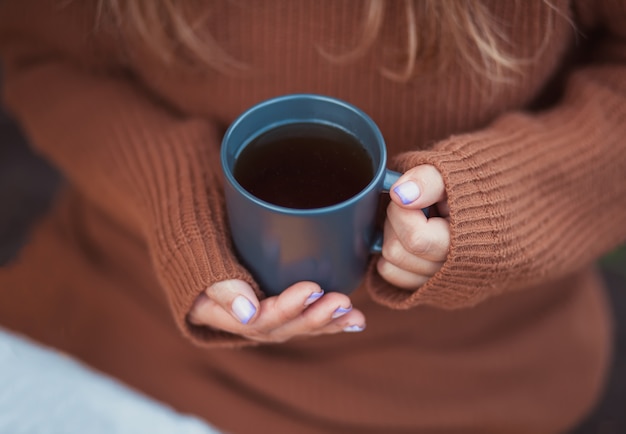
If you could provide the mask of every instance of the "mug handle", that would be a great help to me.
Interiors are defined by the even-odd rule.
[[[392,170],[386,169],[383,181],[382,193],[387,193],[390,191],[391,187],[402,175],[401,173]],[[375,235],[373,243],[369,251],[374,254],[378,254],[382,253],[383,239],[383,231],[378,231]],[[429,212],[428,208],[423,208],[422,211],[428,219],[429,216]]]

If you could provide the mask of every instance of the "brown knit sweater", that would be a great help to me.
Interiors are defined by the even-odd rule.
[[[165,65],[134,39],[104,26],[95,28],[93,2],[46,0],[0,0],[0,51],[5,67],[4,102],[24,128],[34,147],[62,170],[69,183],[54,209],[39,225],[17,260],[0,271],[0,323],[69,353],[184,412],[192,412],[233,433],[555,433],[569,428],[588,412],[600,394],[610,357],[610,321],[601,286],[591,267],[597,257],[626,239],[626,1],[618,0],[551,1],[485,1],[510,44],[505,47],[520,61],[520,71],[510,73],[507,81],[491,84],[461,62],[439,70],[417,64],[416,76],[404,84],[384,78],[379,69],[401,65],[405,31],[403,2],[388,2],[379,40],[361,57],[345,64],[326,59],[316,47],[352,47],[363,21],[361,3],[345,0],[211,1],[207,24],[221,48],[250,67],[248,75],[226,74],[185,64]],[[241,111],[264,98],[295,92],[323,93],[347,100],[370,114],[385,135],[394,169],[403,170],[426,162],[437,167],[444,177],[450,206],[451,248],[443,268],[420,289],[411,293],[386,284],[372,268],[352,299],[367,317],[368,329],[360,334],[328,336],[275,345],[253,345],[242,338],[188,325],[185,317],[198,293],[216,281],[239,278],[255,283],[233,254],[225,219],[218,151],[222,132]]]

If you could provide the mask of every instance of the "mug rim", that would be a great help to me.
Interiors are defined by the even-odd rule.
[[[381,182],[386,170],[386,163],[387,155],[386,144],[378,126],[369,115],[357,107],[341,99],[325,95],[306,93],[295,93],[270,98],[253,105],[241,113],[230,125],[226,131],[221,142],[220,159],[225,178],[235,189],[250,201],[264,208],[277,213],[298,216],[312,216],[331,213],[351,205],[373,190]],[[293,208],[277,205],[259,198],[248,191],[237,181],[228,162],[228,154],[226,145],[236,128],[251,114],[274,104],[297,99],[316,100],[340,106],[353,112],[365,120],[379,145],[380,158],[374,174],[371,180],[360,192],[345,200],[329,206],[314,208]],[[260,129],[259,131],[250,141],[266,132],[285,125],[303,123],[295,120],[286,119],[285,122],[277,122]],[[353,134],[335,123],[328,122],[326,125],[342,129],[350,134]]]

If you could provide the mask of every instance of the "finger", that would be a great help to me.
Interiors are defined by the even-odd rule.
[[[353,332],[365,329],[365,318],[362,312],[352,307],[350,300],[346,295],[339,293],[327,293],[318,301],[303,312],[300,316],[276,329],[273,332],[276,338],[287,339],[297,336],[314,335],[342,332],[344,328],[350,327]]]
[[[271,341],[271,330],[300,315],[307,307],[315,302],[322,296],[323,292],[318,285],[312,282],[299,282],[286,290],[278,296],[267,298],[260,303],[254,322],[249,324],[239,320],[238,316],[233,314],[215,299],[211,298],[204,293],[200,296],[190,314],[189,319],[193,324],[210,326],[215,328],[258,340]]]
[[[447,256],[450,244],[450,234],[449,223],[445,218],[439,217],[434,217],[427,219],[422,213],[415,210],[403,208],[392,202],[388,205],[386,224],[388,222],[393,229],[393,233],[402,244],[405,250],[411,255],[435,262],[440,262],[445,260]],[[383,250],[385,247],[386,239],[383,245]]]
[[[426,276],[433,276],[442,266],[444,261],[435,261],[421,257],[407,251],[403,243],[394,230],[389,220],[386,220],[384,230],[384,241],[382,251],[382,257],[387,261],[399,268],[415,274]]]
[[[394,184],[391,189],[390,196],[393,202],[405,208],[414,209],[426,208],[438,202],[443,201],[446,197],[444,181],[439,171],[433,165],[420,165],[405,172]]]
[[[402,269],[389,262],[382,257],[377,261],[377,271],[387,282],[397,287],[408,290],[414,290],[422,286],[428,280],[430,276],[425,276],[412,273]]]
[[[342,294],[334,293],[323,303],[323,297],[314,296],[314,303],[306,304],[311,298],[310,296],[300,300],[296,310],[301,313],[291,320],[285,319],[285,323],[272,330],[271,325],[276,323],[270,319],[276,317],[276,302],[271,301],[279,297],[272,297],[262,301],[260,311],[255,322],[248,325],[243,325],[214,301],[203,295],[201,318],[195,317],[191,322],[195,324],[203,324],[261,342],[268,342],[277,343],[300,337],[337,333],[342,331],[351,332],[357,332],[365,329],[365,322],[363,314],[359,311],[351,308],[349,298]],[[307,318],[303,320],[305,313]]]
[[[218,282],[206,289],[204,293],[205,297],[200,296],[190,312],[190,320],[197,321],[211,321],[212,317],[208,317],[207,306],[214,306],[208,303],[209,299],[215,305],[221,307],[223,311],[229,314],[241,324],[248,324],[254,319],[259,309],[259,302],[251,286],[244,281],[236,279],[229,280]]]
[[[310,334],[311,336],[315,336],[331,334],[336,334],[342,332],[353,333],[365,331],[366,325],[365,317],[361,311],[355,309],[340,318],[334,320],[327,325],[318,329]]]
[[[197,299],[193,309],[189,312],[188,319],[192,324],[200,326],[208,326],[212,328],[222,330],[228,332],[242,335],[242,331],[245,331],[245,327],[249,328],[253,325],[245,325],[220,305],[211,299],[203,292]]]
[[[310,300],[310,291],[306,292],[304,297],[296,294],[306,288],[312,289],[313,285],[319,290],[319,286],[309,282],[302,282],[292,286],[279,295],[262,301],[257,319],[253,324],[245,325],[241,324],[219,306],[210,300],[205,304],[206,314],[211,318],[210,325],[216,328],[243,336],[249,339],[261,342],[279,343],[298,337],[313,336],[325,333],[335,333],[342,330],[341,323],[329,328],[332,322],[345,314],[356,315],[356,319],[350,325],[352,331],[356,331],[357,323],[363,330],[364,326],[360,311],[353,314],[349,298],[343,294],[333,293],[324,301],[325,295],[307,306],[307,300]]]
[[[316,304],[323,298],[324,292],[319,285],[313,282],[303,281],[295,284],[286,289],[279,295],[262,301],[259,316],[255,324],[255,329],[261,333],[268,333],[299,317],[305,310],[309,306]]]

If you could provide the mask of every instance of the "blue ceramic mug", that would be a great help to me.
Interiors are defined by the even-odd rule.
[[[381,251],[382,238],[374,227],[381,192],[387,192],[401,174],[386,169],[386,147],[381,132],[371,118],[359,109],[343,101],[326,96],[307,94],[292,94],[264,101],[242,113],[229,128],[222,141],[221,162],[225,177],[225,195],[229,223],[235,248],[242,262],[252,274],[267,295],[277,295],[292,284],[301,281],[315,281],[326,291],[335,291],[347,294],[358,287],[364,275],[370,254]],[[372,179],[366,187],[347,200],[321,208],[305,209],[288,208],[264,201],[243,188],[234,175],[235,164],[243,149],[266,132],[292,124],[312,124],[330,126],[352,135],[368,153],[374,166]]]

